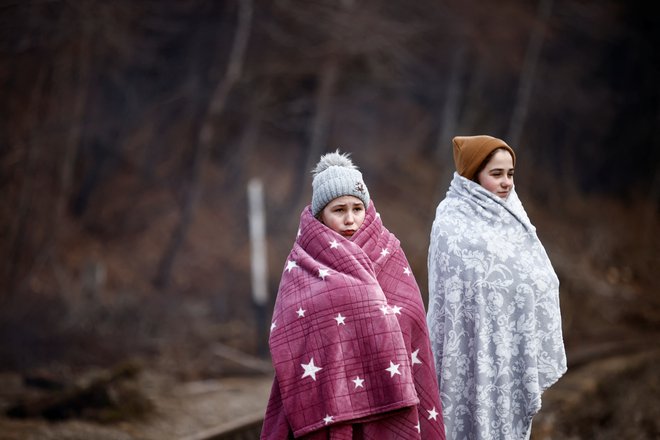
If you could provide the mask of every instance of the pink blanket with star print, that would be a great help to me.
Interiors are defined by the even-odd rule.
[[[430,347],[424,309],[419,289],[397,238],[383,226],[372,202],[367,210],[364,223],[350,240],[328,228],[312,216],[309,206],[303,210],[298,236],[284,268],[273,315],[269,345],[275,370],[275,377],[261,435],[261,439],[314,438],[444,439],[445,435],[433,358]]]

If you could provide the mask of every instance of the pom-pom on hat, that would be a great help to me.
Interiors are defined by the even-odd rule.
[[[341,153],[337,149],[335,152],[329,153],[322,156],[312,172],[313,176],[312,188],[313,187],[311,210],[314,216],[317,216],[329,202],[336,198],[349,195],[359,198],[364,204],[365,208],[369,206],[370,197],[369,192],[365,184],[361,173],[352,162],[348,153]]]
[[[516,158],[513,149],[502,140],[488,135],[479,135],[475,136],[457,136],[453,138],[453,156],[457,172],[462,176],[472,181],[479,167],[488,155],[494,150],[498,148],[503,148],[510,152],[515,167]]]

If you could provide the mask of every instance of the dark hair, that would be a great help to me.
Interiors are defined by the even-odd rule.
[[[484,159],[476,170],[472,180],[473,181],[480,184],[478,176],[495,154],[497,151],[501,150],[505,151],[510,154],[512,154],[504,147],[498,147],[491,151]]]

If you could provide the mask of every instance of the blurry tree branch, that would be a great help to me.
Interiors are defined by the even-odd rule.
[[[301,197],[304,193],[302,189],[308,175],[319,156],[327,144],[327,138],[332,112],[333,99],[339,76],[339,62],[338,55],[330,54],[322,65],[318,73],[318,86],[314,104],[314,115],[311,122],[310,133],[310,139],[306,151],[304,163],[304,167],[296,173],[296,178],[293,189],[291,202],[288,205],[288,209],[296,208],[301,202]]]
[[[453,53],[450,70],[450,76],[447,85],[447,95],[445,99],[440,121],[440,126],[434,149],[434,157],[438,165],[432,185],[435,190],[431,203],[432,207],[438,202],[446,189],[447,181],[453,170],[451,139],[457,134],[461,103],[465,92],[463,80],[467,66],[468,48],[466,42],[462,41],[456,45]],[[431,208],[428,212],[434,212]]]
[[[520,137],[526,121],[534,80],[543,42],[546,27],[551,13],[553,0],[539,0],[538,5],[537,20],[531,34],[525,55],[523,67],[521,72],[519,85],[508,132],[506,136],[506,141],[516,148],[520,148]]]
[[[79,7],[81,16],[77,21],[81,29],[76,44],[71,44],[71,53],[61,63],[70,62],[68,68],[61,68],[61,74],[66,77],[60,78],[59,84],[71,84],[72,104],[69,112],[64,113],[69,117],[67,121],[68,133],[64,140],[64,152],[61,157],[59,177],[59,189],[55,205],[55,214],[53,230],[53,238],[56,243],[59,236],[60,225],[68,204],[73,176],[75,153],[80,143],[83,124],[85,104],[87,100],[89,87],[89,79],[92,61],[92,31],[89,17],[92,13],[89,2],[82,2]],[[73,77],[77,81],[70,81]]]
[[[4,267],[3,279],[7,281],[7,293],[8,298],[14,294],[16,284],[24,254],[31,249],[27,239],[29,232],[28,223],[31,215],[35,186],[35,171],[40,149],[33,137],[33,133],[19,133],[15,141],[18,149],[24,149],[24,168],[19,193],[16,212],[10,225],[8,236],[10,241],[8,249],[9,253],[7,263]],[[45,91],[44,90],[47,74],[44,68],[37,73],[37,79],[32,89],[32,94],[28,102],[27,114],[29,115],[31,124],[38,125],[40,109]],[[33,262],[26,262],[28,268]]]
[[[424,28],[414,21],[403,23],[389,15],[392,11],[352,1],[343,1],[338,4],[334,2],[320,2],[308,8],[290,8],[284,13],[285,17],[298,25],[312,43],[305,49],[309,54],[315,87],[310,108],[311,117],[306,129],[308,136],[307,146],[304,150],[302,160],[303,167],[295,172],[291,193],[283,207],[286,211],[298,207],[302,203],[303,189],[312,167],[323,151],[339,148],[354,148],[349,145],[329,145],[329,137],[332,131],[332,121],[335,113],[336,97],[341,96],[344,80],[355,75],[355,70],[365,69],[372,87],[393,87],[398,77],[402,77],[406,67],[414,64],[410,43]],[[283,41],[292,41],[279,31],[278,38]],[[283,6],[291,3],[284,1]]]
[[[256,96],[249,102],[247,119],[240,136],[237,147],[230,158],[224,163],[223,170],[224,181],[227,188],[231,188],[234,182],[240,181],[241,177],[247,180],[246,170],[250,157],[254,152],[257,145],[264,116],[265,109],[265,104],[269,97],[270,91],[267,86],[264,90],[256,91]]]
[[[228,95],[240,78],[242,70],[252,22],[253,8],[252,0],[238,0],[239,12],[237,28],[224,77],[217,82],[206,111],[203,117],[199,133],[196,137],[193,148],[193,156],[190,180],[181,209],[179,222],[161,259],[154,283],[158,288],[164,288],[168,286],[176,255],[184,242],[202,191],[203,179],[203,168],[207,161],[214,138],[214,126],[216,119],[224,109]]]
[[[451,70],[449,80],[447,84],[447,97],[446,97],[441,118],[439,134],[436,144],[436,158],[443,158],[448,150],[448,146],[451,145],[451,139],[456,135],[459,116],[459,111],[463,90],[462,79],[466,69],[468,48],[465,42],[459,42],[456,46],[452,57]]]

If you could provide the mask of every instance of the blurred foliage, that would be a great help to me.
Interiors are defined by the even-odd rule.
[[[453,171],[450,143],[452,135],[485,133],[505,138],[519,132],[517,185],[550,249],[566,279],[573,280],[572,264],[582,256],[590,261],[584,268],[647,291],[658,287],[652,272],[658,265],[659,154],[660,78],[660,15],[656,4],[562,0],[531,2],[324,0],[297,2],[289,0],[237,1],[187,0],[102,1],[4,2],[0,9],[0,111],[0,217],[1,299],[4,305],[3,353],[17,367],[39,362],[37,354],[17,355],[23,340],[40,341],[59,334],[63,343],[43,360],[52,360],[79,331],[83,347],[105,333],[124,341],[137,334],[147,339],[183,317],[211,322],[243,320],[241,332],[252,334],[245,184],[257,176],[266,183],[271,293],[276,291],[281,266],[294,238],[299,216],[311,195],[309,171],[321,152],[339,148],[353,153],[387,226],[401,239],[423,293],[426,289],[426,253],[430,223]],[[144,347],[135,339],[126,345],[107,343],[106,360]],[[204,311],[178,314],[183,302],[202,300]],[[30,328],[43,311],[43,334]],[[647,327],[657,324],[656,317],[646,317]]]

